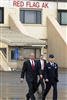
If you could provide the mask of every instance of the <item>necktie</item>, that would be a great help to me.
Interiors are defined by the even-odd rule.
[[[34,61],[32,59],[32,69],[34,69]]]
[[[54,67],[54,63],[52,63],[53,68]]]

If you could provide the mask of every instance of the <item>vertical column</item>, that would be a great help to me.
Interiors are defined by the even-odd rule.
[[[45,54],[44,53],[44,46],[42,46],[41,49],[41,55]]]
[[[43,58],[47,60],[47,48],[45,47],[44,49],[44,46],[42,46],[41,51],[41,55],[42,55],[45,57]]]

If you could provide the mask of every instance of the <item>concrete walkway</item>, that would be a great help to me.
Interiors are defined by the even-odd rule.
[[[14,71],[10,72],[0,72],[0,100],[26,100],[26,96],[25,96],[27,92],[28,89],[27,84],[25,80],[24,81],[23,83],[20,83],[20,76],[21,72],[19,71]],[[67,77],[66,79],[67,75],[67,70],[60,69],[59,72],[59,80],[60,80],[58,84],[58,100],[67,100]],[[42,95],[41,90],[41,85],[39,88],[39,91],[35,93],[35,95],[37,99],[35,100],[41,100]],[[46,98],[46,100],[52,100],[52,87]]]

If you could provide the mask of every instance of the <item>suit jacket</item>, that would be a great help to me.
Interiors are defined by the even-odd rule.
[[[58,82],[58,66],[55,62],[54,65],[51,65],[49,61],[45,66],[44,75],[45,79],[48,79],[50,83],[53,83]]]
[[[26,73],[26,81],[29,82],[34,82],[32,81],[37,82],[37,77],[39,70],[37,64],[37,63],[34,59],[35,67],[34,65],[34,70],[33,70],[31,65],[30,60],[26,60],[28,61],[25,61],[23,65],[21,74],[21,78],[24,78],[25,71]]]
[[[45,71],[41,69],[41,63],[39,59],[37,62],[39,70],[40,70],[42,75],[43,75],[43,71]],[[42,59],[44,60],[44,68],[46,64],[46,60]]]

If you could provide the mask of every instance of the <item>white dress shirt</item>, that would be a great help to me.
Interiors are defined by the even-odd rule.
[[[41,67],[42,71],[44,68],[44,60],[41,60],[40,58]]]
[[[35,67],[35,63],[34,60],[29,59],[32,66],[32,60]]]
[[[51,66],[54,66],[54,63],[50,62]]]

